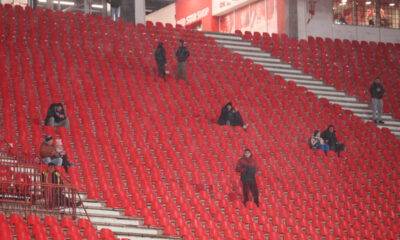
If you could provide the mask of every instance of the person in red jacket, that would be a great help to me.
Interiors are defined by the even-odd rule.
[[[255,202],[257,206],[259,206],[258,189],[255,177],[255,175],[258,169],[258,166],[252,155],[251,151],[249,149],[245,149],[244,154],[238,161],[235,170],[241,174],[240,178],[242,183],[243,189],[243,195],[244,197],[243,202],[245,206],[248,200],[248,191],[250,190],[252,194],[254,201]]]

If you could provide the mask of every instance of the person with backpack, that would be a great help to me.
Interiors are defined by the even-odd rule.
[[[248,201],[249,200],[248,193],[250,191],[251,191],[253,198],[254,202],[258,207],[259,205],[259,194],[256,180],[255,175],[258,170],[258,165],[253,157],[251,152],[250,149],[245,149],[244,154],[238,161],[236,165],[236,169],[235,170],[240,173],[240,178],[242,183],[243,189],[243,202],[246,207],[247,200]]]
[[[165,74],[166,75],[165,69],[166,59],[166,52],[163,46],[163,43],[159,42],[158,46],[155,52],[155,60],[157,64],[158,72],[158,77],[162,77],[166,82]]]

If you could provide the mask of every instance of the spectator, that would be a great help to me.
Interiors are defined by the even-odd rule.
[[[218,124],[221,125],[241,126],[242,127],[246,130],[248,126],[248,124],[244,125],[242,117],[240,113],[237,109],[234,109],[232,104],[233,103],[229,102],[221,109],[221,114],[218,120]]]
[[[48,110],[47,115],[45,121],[45,125],[55,127],[59,127],[64,126],[65,128],[69,128],[69,121],[67,117],[66,116],[64,108],[62,104],[60,103],[53,103],[55,104],[51,104]]]
[[[166,76],[165,70],[166,58],[166,54],[165,50],[163,46],[163,43],[159,42],[158,46],[155,52],[155,59],[157,64],[158,72],[158,77],[162,77],[166,82],[165,74]]]
[[[258,169],[258,166],[252,155],[250,150],[245,148],[244,155],[238,160],[235,171],[240,173],[240,178],[242,183],[243,189],[243,202],[245,206],[248,200],[248,191],[250,190],[252,194],[255,203],[259,207],[258,189],[256,181],[255,175]]]
[[[111,19],[116,22],[117,22],[119,17],[119,13],[121,2],[123,0],[107,0],[108,3],[110,3],[111,9]]]
[[[316,130],[313,135],[311,139],[311,147],[314,149],[319,149],[324,151],[325,153],[326,156],[329,149],[330,149],[329,145],[324,142],[323,138],[321,138],[321,132],[320,130]]]
[[[72,201],[63,194],[63,190],[69,188],[61,186],[65,183],[63,183],[61,174],[59,173],[55,167],[56,165],[53,163],[49,163],[48,166],[48,171],[43,174],[42,175],[42,180],[46,183],[50,183],[53,185],[49,187],[48,188],[48,196],[45,198],[49,200],[49,205],[53,207],[72,207]],[[80,201],[76,203],[76,207],[80,207],[81,203]],[[51,179],[48,178],[51,176]]]
[[[348,24],[343,16],[342,15],[339,19],[339,24],[346,24],[347,25]]]
[[[382,99],[385,92],[384,88],[383,87],[380,82],[380,78],[376,78],[374,82],[371,86],[370,88],[370,92],[372,99],[372,120],[376,123],[385,123],[382,121],[383,105],[383,101]]]
[[[342,142],[338,142],[337,137],[335,132],[336,132],[333,125],[330,125],[327,130],[324,131],[321,135],[322,139],[324,139],[324,142],[329,146],[329,150],[337,151],[338,157],[341,150],[342,152],[344,149],[344,145]]]
[[[53,141],[53,137],[51,136],[45,136],[45,139],[40,146],[39,151],[40,156],[47,165],[51,163],[57,166],[63,166],[66,172],[68,172],[68,167],[72,165],[68,162],[67,157],[64,151],[57,151],[57,149],[55,145],[54,147]]]
[[[176,52],[177,62],[177,80],[181,79],[183,74],[183,76],[184,78],[187,83],[189,83],[188,82],[185,63],[190,54],[188,50],[184,45],[184,41],[183,40],[179,40],[179,47]]]

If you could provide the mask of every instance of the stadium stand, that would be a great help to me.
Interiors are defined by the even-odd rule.
[[[272,73],[281,75],[285,80],[294,82],[299,86],[304,86],[321,98],[325,98],[334,104],[338,104],[346,110],[350,110],[365,121],[371,121],[372,111],[370,105],[371,100],[369,88],[376,77],[380,77],[387,91],[384,97],[384,114],[385,125],[379,124],[378,128],[387,127],[399,138],[400,132],[398,88],[399,84],[398,78],[399,70],[398,65],[400,44],[369,42],[371,43],[334,39],[336,40],[310,37],[306,40],[289,39],[286,34],[265,34],[245,32],[243,36],[240,31],[236,31],[236,35],[207,32],[206,36],[214,37],[217,43],[226,47],[235,53],[238,53],[264,67]]]
[[[66,12],[5,6],[0,5],[0,35],[5,44],[0,45],[2,137],[29,152],[33,146],[36,152],[44,133],[40,124],[51,102],[63,102],[67,109],[71,128],[44,128],[45,133],[63,140],[66,151],[77,167],[70,168],[70,182],[94,201],[102,201],[108,211],[135,217],[142,217],[146,226],[163,227],[163,233],[171,238],[198,239],[392,239],[399,238],[400,143],[387,128],[379,129],[372,123],[365,123],[351,112],[317,97],[306,89],[287,82],[279,75],[272,77],[269,71],[237,54],[233,54],[226,48],[220,48],[213,38],[206,37],[203,33],[151,22],[135,25],[121,21],[116,24],[108,18]],[[241,201],[242,195],[239,177],[233,167],[245,147],[252,149],[261,168],[256,180],[261,191],[259,208],[250,202],[245,208]],[[314,130],[324,128],[330,124],[336,125],[338,137],[346,142],[346,151],[338,158],[332,151],[326,156],[309,148],[307,139]],[[233,101],[250,125],[247,129],[217,126],[216,118],[222,105],[229,101]],[[189,83],[176,82],[173,76],[176,63],[174,53],[179,39],[184,39],[191,53],[187,63]],[[152,55],[159,41],[163,42],[167,52],[169,77],[167,82],[155,78],[156,66]],[[109,227],[117,237],[129,238],[129,234],[118,232],[121,228],[109,221]],[[79,234],[79,222],[71,227],[67,234]],[[42,234],[43,225],[40,221],[34,233]],[[101,237],[107,237],[113,233],[103,229]],[[11,232],[8,221],[3,218],[2,224]]]

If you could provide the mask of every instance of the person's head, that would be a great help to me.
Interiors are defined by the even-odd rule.
[[[63,108],[61,103],[58,103],[55,107],[56,111],[61,111],[62,109]]]
[[[328,128],[329,132],[333,133],[334,131],[334,126],[332,125],[331,124]]]
[[[375,80],[376,83],[380,83],[380,78],[378,76]]]
[[[229,110],[229,111],[233,109],[233,106],[231,102],[228,102],[226,106],[227,110]]]
[[[184,44],[184,42],[181,38],[179,41],[179,46],[183,46]]]
[[[54,144],[53,143],[53,138],[54,137],[45,135],[45,142],[50,145]]]
[[[252,155],[251,151],[249,150],[251,149],[245,149],[244,154],[244,155],[246,158],[250,158]]]
[[[159,42],[158,45],[159,48],[162,48],[163,47],[163,43],[161,42]]]
[[[315,130],[313,136],[315,136],[319,137],[320,135],[320,130]]]

